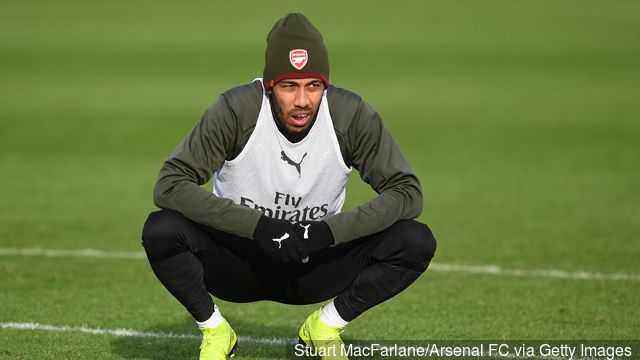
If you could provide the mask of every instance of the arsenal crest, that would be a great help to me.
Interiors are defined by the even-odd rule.
[[[292,66],[298,70],[301,70],[307,63],[308,59],[308,55],[306,50],[302,49],[294,49],[296,50],[291,50],[289,54],[289,59]]]

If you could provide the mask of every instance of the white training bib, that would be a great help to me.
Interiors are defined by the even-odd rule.
[[[292,222],[321,220],[326,217],[340,212],[345,199],[346,182],[352,169],[344,163],[330,115],[325,91],[320,104],[316,120],[306,137],[297,143],[291,143],[279,131],[275,123],[268,97],[264,91],[262,104],[255,128],[243,150],[235,159],[225,162],[216,174],[213,192],[216,196],[231,199],[237,204],[256,209],[273,218],[288,220]]]

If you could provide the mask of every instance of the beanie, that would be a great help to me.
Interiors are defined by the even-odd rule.
[[[275,84],[284,79],[318,78],[322,80],[327,88],[329,83],[329,68],[328,53],[321,34],[305,16],[299,13],[290,13],[276,22],[267,37],[267,45],[265,53],[265,66],[263,74],[263,79],[265,90],[269,91]]]

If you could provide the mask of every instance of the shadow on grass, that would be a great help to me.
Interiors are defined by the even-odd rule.
[[[200,334],[192,318],[186,316],[183,322],[171,324],[160,323],[142,331],[150,333],[155,333],[188,335],[188,337],[182,338],[152,337],[138,337],[128,336],[115,338],[111,343],[112,353],[120,357],[130,359],[197,359],[199,354]],[[298,329],[279,326],[274,326],[261,322],[237,318],[231,316],[227,319],[232,325],[237,334],[241,337],[245,334],[263,333],[265,338],[276,337],[272,334],[296,334]],[[286,349],[284,345],[269,344],[245,341],[239,339],[237,354],[243,359],[267,359],[284,358]]]

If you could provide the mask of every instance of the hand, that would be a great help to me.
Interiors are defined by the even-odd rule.
[[[264,253],[268,255],[271,260],[284,263],[295,262],[301,262],[305,263],[308,258],[308,252],[305,245],[296,234],[293,230],[292,224],[284,220],[274,219],[262,215],[258,223],[254,232],[254,238],[257,244]]]
[[[294,231],[306,246],[306,247],[310,253],[317,252],[330,246],[334,242],[334,238],[330,228],[325,221],[312,221],[310,222],[300,222],[293,224]]]

